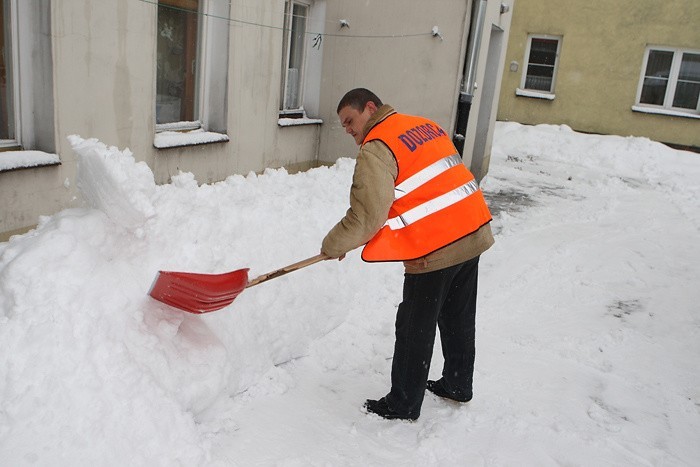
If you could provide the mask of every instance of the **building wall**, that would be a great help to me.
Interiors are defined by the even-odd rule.
[[[644,136],[658,141],[700,147],[700,119],[633,112],[646,46],[655,45],[700,49],[700,3],[696,0],[669,0],[661,2],[653,0],[578,0],[563,2],[555,0],[530,0],[516,5],[512,21],[497,119],[515,121],[527,124],[566,124],[579,131],[609,134]],[[527,60],[525,56],[528,34],[546,34],[563,36],[555,88],[556,98],[552,101],[515,95]],[[517,61],[517,72],[509,71],[509,65]]]
[[[0,232],[18,231],[36,224],[39,216],[51,214],[61,209],[82,205],[75,185],[76,159],[66,137],[75,133],[85,138],[96,138],[109,145],[130,149],[137,160],[146,162],[154,172],[156,183],[166,183],[180,171],[192,172],[201,184],[222,180],[231,174],[262,170],[269,167],[307,168],[315,163],[318,148],[320,125],[282,127],[278,126],[278,100],[281,75],[283,0],[261,3],[255,0],[236,0],[232,5],[231,17],[241,22],[231,22],[227,98],[227,126],[228,142],[196,146],[161,149],[154,148],[155,121],[154,117],[157,7],[151,3],[135,1],[99,2],[83,0],[63,0],[51,3],[51,43],[53,66],[55,145],[47,150],[59,155],[62,165],[0,173]],[[255,23],[274,26],[266,29],[244,23]]]
[[[328,163],[340,157],[356,156],[357,148],[352,138],[345,134],[336,114],[337,103],[347,91],[362,86],[373,91],[386,103],[403,113],[420,114],[433,119],[447,129],[451,129],[459,82],[459,68],[463,58],[463,42],[468,2],[461,0],[441,0],[441,8],[432,9],[429,14],[418,14],[414,3],[400,0],[366,0],[367,7],[358,8],[355,2],[333,2],[329,5],[328,19],[348,20],[350,27],[341,29],[339,24],[329,26],[329,31],[339,35],[327,38],[323,76],[328,78],[322,89],[321,103],[326,112],[322,117],[329,123],[322,128],[319,158]],[[430,34],[434,25],[439,27],[443,40]],[[363,38],[358,36],[390,35],[395,33],[399,37]],[[412,37],[400,37],[411,34],[422,34]]]
[[[402,112],[421,114],[433,118],[450,132],[453,127],[472,2],[460,0],[439,0],[440,7],[427,10],[419,0],[366,0],[360,5],[340,0],[316,0],[315,5],[324,10],[325,18],[309,26],[327,34],[312,60],[321,64],[317,95],[312,99],[313,117],[323,119],[323,124],[280,126],[278,110],[281,69],[284,1],[234,0],[231,4],[226,120],[228,142],[166,149],[154,148],[157,15],[157,7],[151,2],[136,1],[96,2],[85,0],[51,1],[50,18],[54,126],[55,145],[49,150],[59,155],[62,165],[0,173],[0,233],[13,232],[36,225],[39,216],[82,205],[75,186],[76,160],[66,137],[73,134],[98,139],[108,145],[130,149],[138,161],[145,161],[154,172],[156,183],[166,183],[180,171],[192,172],[199,183],[217,182],[232,174],[243,174],[271,167],[307,168],[318,163],[332,163],[339,157],[355,155],[357,147],[341,128],[335,112],[338,100],[349,88],[367,86]],[[494,10],[487,29],[494,23],[511,21]],[[411,35],[393,38],[343,37],[349,34],[356,36]],[[480,63],[486,60],[488,41],[484,41]],[[434,25],[438,27],[443,40],[430,34]],[[340,29],[340,19],[350,22],[350,29]],[[491,135],[495,114],[487,129]]]
[[[346,135],[336,115],[337,103],[348,90],[358,87],[365,87],[375,92],[383,101],[403,113],[423,115],[434,120],[452,134],[454,125],[471,18],[472,2],[460,0],[440,0],[427,14],[413,3],[402,0],[365,0],[366,8],[357,8],[353,2],[329,2],[328,20],[345,19],[351,24],[349,29],[330,25],[327,31],[338,35],[327,39],[323,70],[324,82],[321,95],[324,123],[321,129],[320,160],[330,162],[340,157],[356,156],[357,149],[352,138]],[[489,2],[479,56],[477,82],[484,83],[492,26],[496,25],[504,31],[503,56],[510,22],[510,12],[500,14],[500,5],[514,3],[510,0],[502,2]],[[470,166],[477,127],[476,115],[470,122],[466,137],[469,144],[465,145],[464,159]],[[493,129],[496,116],[487,114],[486,156],[477,170],[486,173]],[[342,37],[349,36],[428,33],[435,25],[443,39],[427,34],[412,37],[374,38]],[[479,108],[498,105],[498,91],[490,102],[481,102],[481,92],[477,90],[472,112],[475,116]],[[496,60],[500,67],[492,78],[500,90],[503,59],[500,55]]]

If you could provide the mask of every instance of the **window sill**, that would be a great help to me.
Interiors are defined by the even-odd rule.
[[[643,106],[636,105],[632,106],[632,111],[643,113],[661,115],[668,116],[681,117],[695,119],[700,119],[700,114],[687,112],[678,111],[660,108],[647,107]]]
[[[7,151],[0,153],[0,173],[18,170],[27,169],[61,165],[58,155],[47,153],[40,151],[29,151]]]
[[[525,90],[518,88],[517,87],[515,92],[516,96],[535,98],[540,99],[551,100],[555,100],[555,94],[551,93],[547,93],[539,91]]]
[[[200,129],[185,132],[173,131],[163,131],[156,134],[153,145],[159,149],[163,149],[179,147],[194,146],[222,142],[228,142],[230,138],[225,134],[205,131]]]
[[[315,125],[322,124],[324,120],[305,117],[299,118],[286,118],[281,115],[278,121],[278,125],[281,127],[295,126],[308,125]]]

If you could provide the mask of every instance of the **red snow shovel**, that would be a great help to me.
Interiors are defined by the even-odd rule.
[[[216,311],[229,305],[245,289],[330,258],[323,254],[315,256],[257,277],[250,281],[248,279],[248,268],[241,269],[221,274],[208,274],[164,271],[160,271],[150,290],[149,295],[159,301],[188,312],[198,314]]]

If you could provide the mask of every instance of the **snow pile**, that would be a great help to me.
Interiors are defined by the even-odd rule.
[[[96,139],[85,140],[75,134],[68,138],[74,150],[78,155],[78,164],[77,185],[86,202],[92,207],[105,213],[115,224],[132,229],[141,227],[149,217],[154,216],[155,212],[150,199],[155,191],[154,175],[145,162],[136,163],[131,152],[127,149],[120,151],[115,147],[108,147]]]
[[[199,186],[191,174],[178,174],[169,185],[155,186],[151,171],[128,153],[77,137],[71,139],[79,156],[79,185],[88,206],[43,218],[37,230],[0,244],[0,465],[539,465],[693,465],[700,456],[696,435],[700,430],[699,319],[700,233],[700,157],[640,138],[582,135],[564,126],[524,126],[511,123],[497,125],[490,171],[482,186],[494,213],[495,246],[481,258],[481,266],[474,401],[460,406],[427,395],[420,420],[412,424],[383,421],[358,410],[365,398],[382,397],[389,389],[395,311],[401,299],[402,267],[398,264],[365,264],[354,251],[342,262],[324,262],[245,290],[228,309],[194,316],[152,301],[146,294],[159,269],[217,273],[249,266],[251,278],[316,254],[323,236],[346,211],[354,161],[342,158],[336,165],[290,176],[284,169],[231,177],[220,183]],[[438,341],[431,367],[431,378],[439,377],[442,364]]]
[[[318,253],[322,231],[329,228],[340,214],[328,206],[342,204],[343,190],[310,197],[319,180],[334,180],[336,185],[344,184],[349,163],[343,173],[337,168],[290,176],[283,170],[233,177],[219,184],[198,187],[191,174],[180,174],[171,185],[156,187],[150,169],[143,163],[136,163],[130,152],[74,136],[70,139],[79,158],[77,184],[89,208],[67,210],[42,219],[37,229],[0,246],[0,464],[19,465],[36,461],[45,464],[63,458],[67,464],[120,465],[170,465],[173,458],[184,465],[198,465],[205,457],[206,441],[196,426],[197,415],[219,398],[229,398],[245,390],[278,364],[303,355],[311,341],[341,323],[348,311],[338,306],[321,312],[305,296],[328,302],[351,300],[350,291],[344,291],[338,264],[324,263],[256,287],[239,296],[230,309],[208,316],[189,315],[152,300],[146,295],[159,269],[216,273],[248,266],[254,276]]]

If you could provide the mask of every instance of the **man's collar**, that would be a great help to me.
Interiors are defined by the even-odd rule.
[[[385,104],[380,107],[377,110],[367,122],[363,129],[363,140],[372,128],[379,123],[385,119],[389,116],[396,113],[392,106]]]

